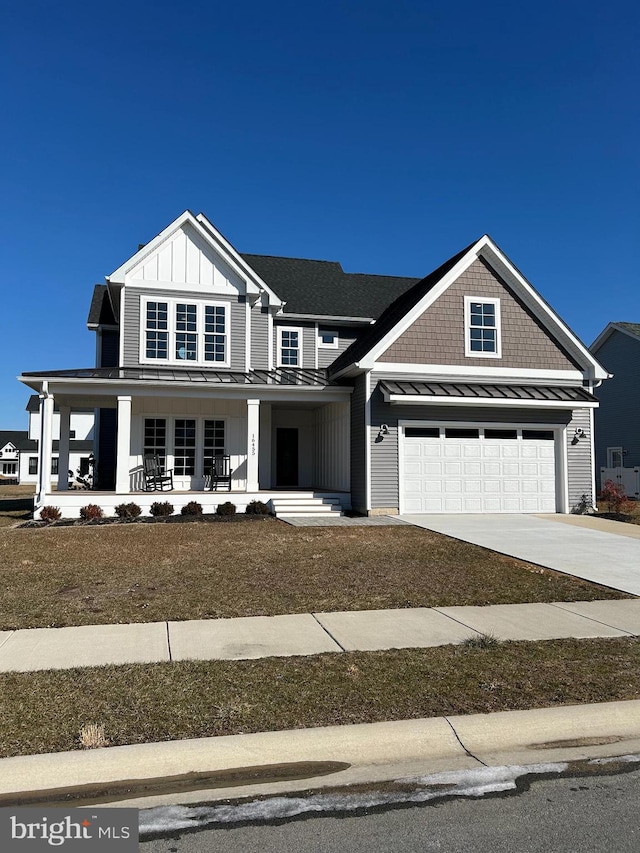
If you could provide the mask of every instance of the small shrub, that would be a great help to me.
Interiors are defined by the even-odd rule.
[[[266,503],[258,500],[252,500],[247,506],[245,512],[246,514],[265,515],[269,515],[269,509]]]
[[[203,510],[201,504],[195,501],[191,501],[184,505],[181,510],[181,514],[185,516],[199,516],[203,514]]]
[[[150,510],[150,514],[155,517],[164,517],[172,515],[174,511],[173,505],[167,501],[163,502],[154,502],[151,506]]]
[[[501,641],[498,637],[490,633],[482,633],[478,635],[473,635],[465,639],[462,643],[462,645],[468,648],[489,649],[497,647]]]
[[[104,512],[100,506],[93,504],[88,504],[80,509],[80,518],[85,521],[89,521],[104,518]]]
[[[115,513],[118,518],[125,519],[134,519],[140,516],[142,511],[140,507],[132,502],[130,503],[123,503],[115,507]]]
[[[600,494],[600,501],[605,504],[609,513],[615,513],[619,512],[621,507],[627,500],[624,488],[621,484],[614,483],[612,480],[606,480]]]
[[[41,520],[51,523],[51,522],[59,520],[61,517],[61,512],[59,508],[54,506],[49,505],[42,508],[40,512],[40,516]]]
[[[216,510],[216,514],[223,516],[230,516],[235,515],[236,511],[236,505],[229,501],[218,505]]]

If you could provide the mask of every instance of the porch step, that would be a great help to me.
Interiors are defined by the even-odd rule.
[[[275,513],[277,517],[300,516],[342,515],[342,507],[338,498],[327,498],[302,497],[298,498],[273,498],[271,502]]]

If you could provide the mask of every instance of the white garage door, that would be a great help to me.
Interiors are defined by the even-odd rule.
[[[403,500],[402,511],[406,513],[449,513],[556,512],[556,476],[554,431],[528,427],[524,429],[417,427],[406,426],[402,438],[400,487]]]

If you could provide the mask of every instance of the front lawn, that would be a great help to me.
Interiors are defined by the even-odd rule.
[[[533,708],[640,698],[640,640],[632,638],[505,642],[486,649],[461,646],[239,661],[184,662],[1,675],[0,757],[78,749],[81,728],[89,724],[104,725],[108,745],[118,745],[306,727]]]
[[[0,529],[0,629],[91,624],[213,618],[322,611],[584,600],[629,597],[616,592],[434,533],[410,526],[319,528],[297,528],[269,519],[255,524],[213,524],[129,525],[32,529]]]

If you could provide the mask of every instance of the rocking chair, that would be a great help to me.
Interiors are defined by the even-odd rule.
[[[144,455],[143,460],[145,487],[145,491],[164,491],[165,483],[168,487],[168,490],[173,490],[173,470],[166,470],[160,463],[158,455]]]

